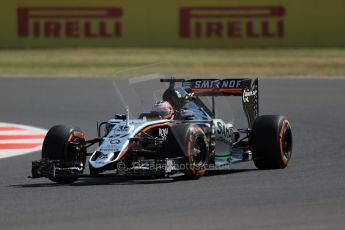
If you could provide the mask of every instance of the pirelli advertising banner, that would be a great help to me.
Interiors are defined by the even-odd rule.
[[[202,48],[260,47],[345,47],[345,0],[339,0],[228,0],[93,0],[4,0],[1,5],[0,48],[54,47],[179,47]]]

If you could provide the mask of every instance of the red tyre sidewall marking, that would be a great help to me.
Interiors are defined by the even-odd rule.
[[[286,120],[284,120],[282,126],[280,134],[280,147],[281,157],[285,165],[287,164],[289,160],[285,155],[283,148],[283,138],[284,132],[286,127],[289,126],[289,122]]]

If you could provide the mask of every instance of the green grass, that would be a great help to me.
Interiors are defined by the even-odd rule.
[[[46,49],[12,50],[0,50],[0,76],[114,76],[117,72],[141,66],[149,65],[155,63],[164,63],[175,68],[170,72],[177,76],[180,75],[193,75],[191,76],[204,75],[269,76],[276,76],[280,75],[287,76],[345,76],[345,48],[332,49],[225,49],[227,50],[197,49]]]

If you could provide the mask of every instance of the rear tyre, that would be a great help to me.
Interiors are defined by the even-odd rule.
[[[272,115],[266,115],[264,116],[260,116],[255,120],[252,131],[251,140],[253,156],[255,166],[259,169],[281,169],[286,168],[290,160],[292,152],[292,144],[293,144],[291,127],[289,122],[284,116]]]
[[[82,162],[85,168],[86,157],[82,150],[76,151],[75,148],[72,148],[71,142],[78,144],[83,144],[85,141],[85,137],[83,132],[78,128],[73,127],[69,126],[58,125],[51,128],[48,132],[44,140],[42,150],[42,158],[53,160],[74,160],[72,161],[78,160]],[[63,184],[69,184],[75,182],[79,177],[49,177],[51,181]],[[83,154],[85,156],[79,156]]]

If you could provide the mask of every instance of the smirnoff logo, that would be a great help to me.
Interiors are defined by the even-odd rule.
[[[117,7],[19,7],[17,10],[17,22],[18,20],[17,31],[18,37],[23,38],[29,37],[38,38],[82,38],[118,38],[122,36],[121,19],[123,13],[122,9]]]
[[[208,80],[198,80],[194,82],[195,83],[191,85],[191,88],[198,89],[207,89],[211,88],[218,89],[237,88],[239,88],[241,87],[242,79],[224,80],[210,80],[206,79]]]
[[[183,38],[284,38],[284,22],[285,8],[282,6],[231,6],[227,7],[184,7],[180,8],[180,37]]]

